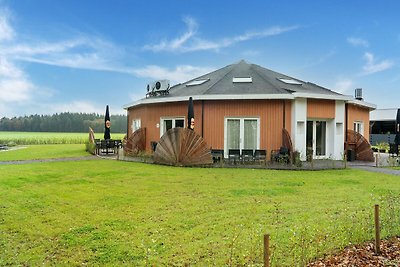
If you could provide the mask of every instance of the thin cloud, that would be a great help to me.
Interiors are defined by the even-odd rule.
[[[187,17],[184,20],[187,27],[187,31],[180,36],[171,40],[162,40],[159,44],[145,45],[142,49],[154,52],[160,52],[164,51],[181,53],[198,51],[209,50],[213,50],[217,51],[223,48],[231,46],[237,43],[255,39],[259,39],[282,34],[296,29],[300,26],[290,26],[286,27],[276,26],[270,27],[264,30],[258,31],[252,31],[232,37],[225,38],[215,41],[208,40],[197,37],[198,24],[193,18]]]
[[[369,42],[367,40],[360,38],[353,37],[349,37],[348,39],[347,37],[347,42],[353,46],[358,47],[369,47]]]
[[[117,66],[118,59],[122,57],[123,53],[120,49],[113,44],[99,38],[79,37],[80,38],[53,43],[25,44],[18,44],[7,48],[4,46],[0,45],[0,48],[5,52],[0,52],[6,56],[15,60],[30,62],[56,66],[80,69],[101,70],[119,72],[130,72],[122,67]]]
[[[8,41],[13,39],[15,35],[15,33],[13,29],[10,25],[9,22],[10,14],[7,10],[1,9],[0,10],[0,41]]]
[[[150,65],[140,69],[136,69],[132,72],[137,76],[145,78],[150,78],[155,80],[160,79],[169,79],[173,82],[183,82],[197,77],[206,73],[211,72],[214,68],[206,67],[199,67],[188,65],[182,65],[178,66],[174,69],[170,69],[154,65]]]
[[[390,60],[383,60],[379,62],[377,62],[373,54],[368,52],[366,52],[363,57],[366,61],[366,63],[363,67],[363,74],[366,75],[384,71],[389,69],[393,67],[394,66],[394,62]]]
[[[335,87],[334,87],[336,92],[343,94],[351,92],[352,89],[354,89],[354,82],[350,79],[340,79],[340,80],[336,82]]]

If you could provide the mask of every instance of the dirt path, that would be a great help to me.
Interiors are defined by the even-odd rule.
[[[91,155],[89,156],[76,157],[66,158],[54,158],[44,159],[24,160],[2,161],[0,161],[0,165],[11,165],[28,164],[32,163],[51,162],[57,162],[74,161],[91,160],[102,159],[102,157],[99,157]]]

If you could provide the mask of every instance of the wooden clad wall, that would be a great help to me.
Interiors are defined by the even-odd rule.
[[[195,121],[195,131],[200,135],[202,134],[209,146],[216,149],[224,149],[224,121],[225,117],[254,117],[260,119],[260,149],[266,149],[268,153],[273,149],[278,149],[282,143],[282,130],[285,115],[285,128],[291,133],[291,100],[204,100],[204,127],[202,130],[202,101],[194,101]],[[158,141],[160,138],[160,129],[155,126],[160,123],[160,117],[185,117],[185,125],[186,127],[187,109],[188,101],[182,102],[143,105],[129,109],[128,126],[131,134],[131,124],[134,119],[141,119],[141,127],[146,127],[146,150],[151,151],[150,141]]]
[[[146,150],[149,151],[151,150],[150,143],[152,141],[159,141],[160,137],[160,128],[156,128],[158,123],[161,128],[160,121],[160,117],[185,117],[185,128],[187,125],[188,101],[184,101],[184,102],[166,103],[143,105],[129,109],[128,116],[128,128],[130,135],[132,132],[131,126],[134,119],[141,119],[141,127],[146,127]],[[201,102],[196,101],[194,102],[195,122],[195,131],[201,135]]]
[[[217,149],[224,149],[224,121],[226,117],[254,117],[260,119],[260,149],[266,149],[268,153],[271,149],[278,149],[282,143],[283,116],[285,113],[286,123],[286,127],[290,133],[291,104],[291,101],[277,100],[223,100],[219,101],[205,101],[204,122],[204,137],[209,145]]]
[[[335,101],[333,100],[317,99],[307,99],[307,118],[316,118],[327,119],[331,119],[335,118]]]
[[[357,121],[363,122],[364,131],[362,134],[369,142],[369,132],[370,128],[369,124],[370,116],[370,110],[367,108],[356,105],[351,104],[347,104],[347,129],[353,130],[354,128],[354,122]]]

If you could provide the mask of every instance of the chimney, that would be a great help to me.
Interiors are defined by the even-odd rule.
[[[355,91],[355,99],[359,100],[363,100],[362,95],[362,88],[356,88]]]

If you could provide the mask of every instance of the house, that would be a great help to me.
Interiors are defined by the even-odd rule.
[[[312,157],[318,159],[328,158],[337,159],[342,159],[345,152],[346,129],[355,130],[369,140],[369,114],[376,106],[365,101],[341,94],[315,84],[291,77],[242,60],[237,63],[229,65],[186,82],[170,87],[165,80],[158,82],[157,87],[166,86],[164,93],[154,93],[149,84],[147,97],[130,104],[124,106],[128,115],[128,137],[139,128],[145,128],[145,150],[152,151],[151,142],[157,142],[166,131],[174,127],[187,127],[187,109],[189,96],[193,98],[194,102],[195,131],[204,138],[209,146],[214,149],[223,149],[226,157],[228,149],[265,149],[269,154],[271,150],[279,149],[282,144],[282,129],[286,129],[290,136],[294,150],[299,152],[302,160],[306,160],[307,153],[312,153]]]
[[[370,115],[370,128],[371,126],[370,142],[372,145],[376,145],[380,143],[386,143],[390,144],[395,142],[396,128],[396,120],[398,109],[396,108],[388,108],[386,109],[377,109],[372,111]]]

